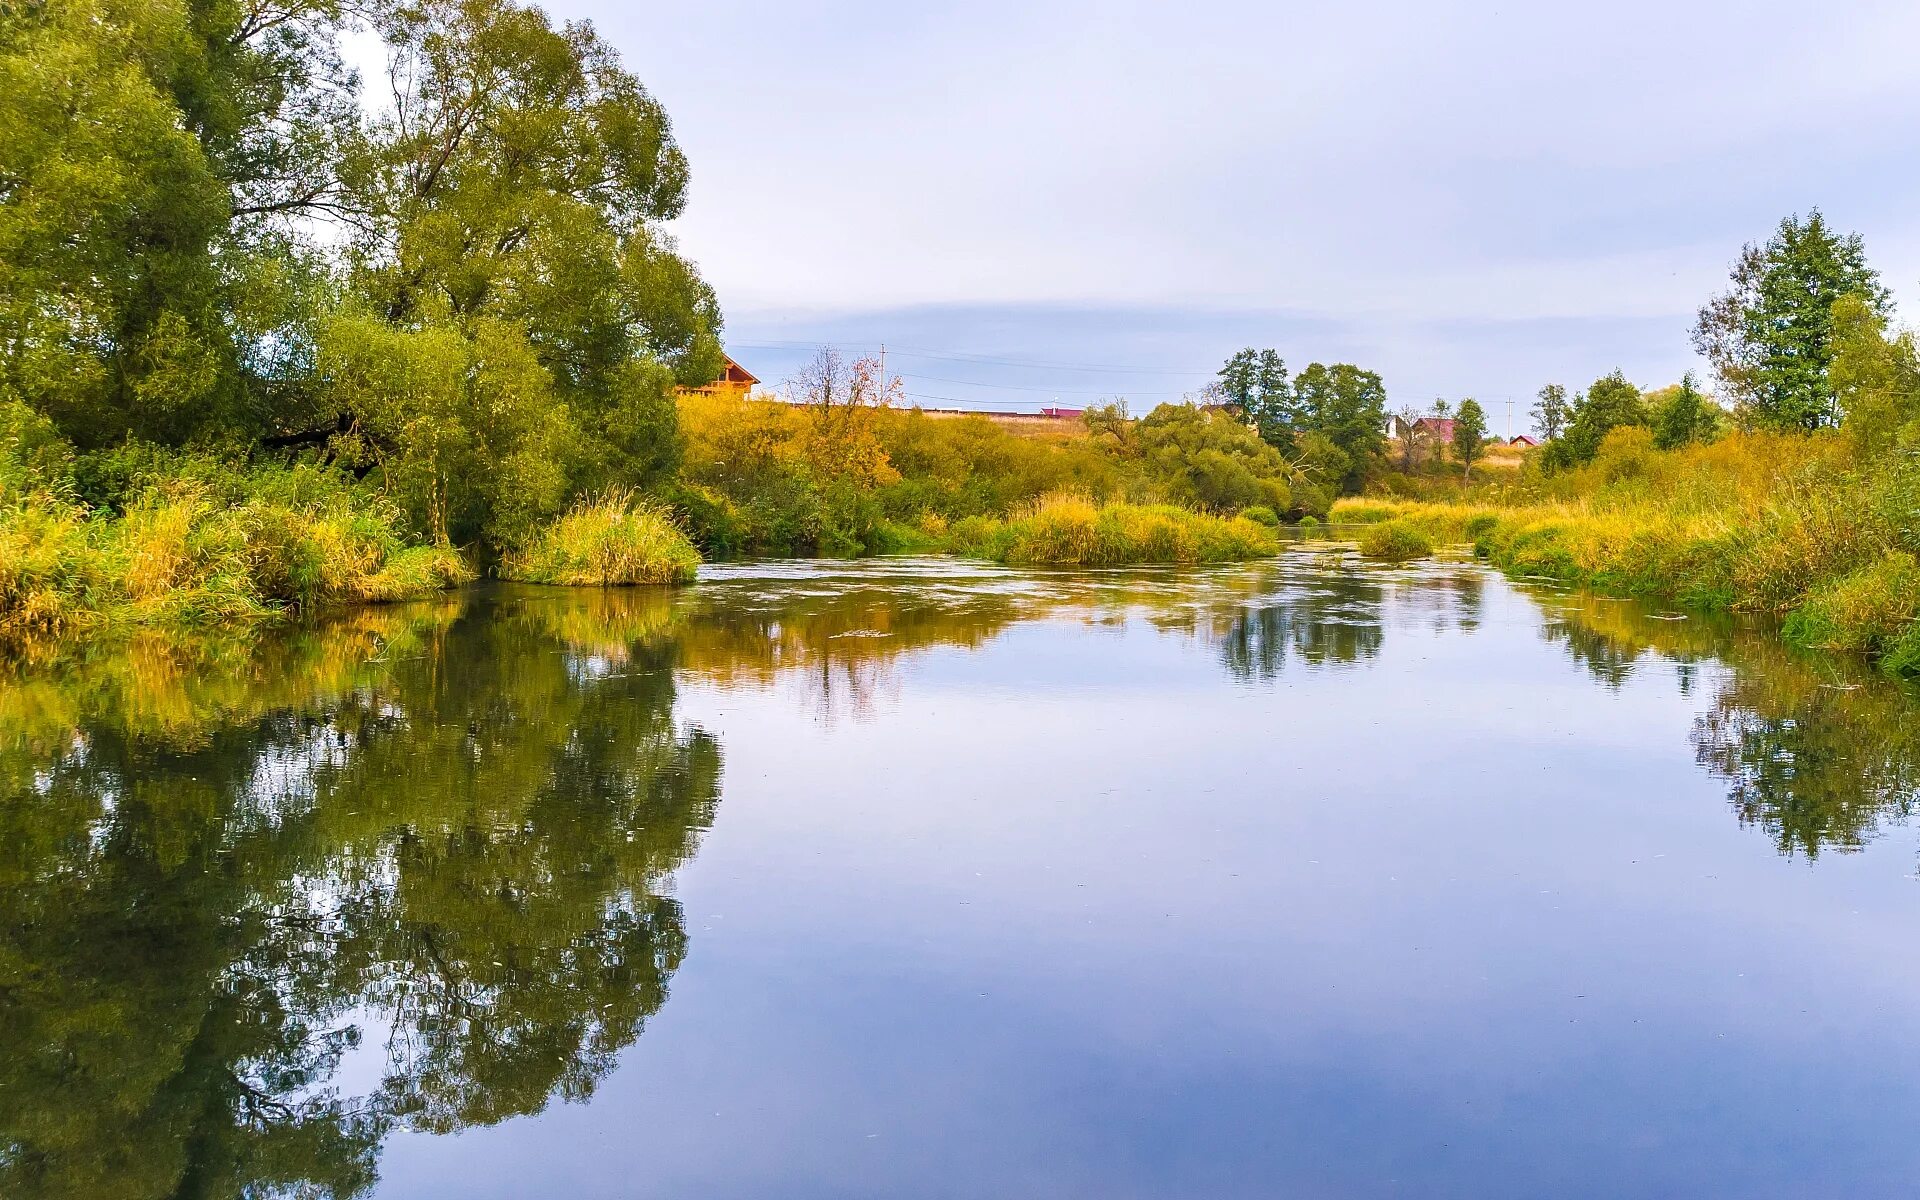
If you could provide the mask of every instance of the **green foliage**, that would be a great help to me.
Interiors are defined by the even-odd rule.
[[[1345,457],[1341,475],[1327,488],[1334,493],[1355,493],[1385,455],[1386,391],[1379,375],[1350,364],[1325,365],[1312,363],[1297,376],[1293,386],[1300,430],[1322,436]]]
[[[1406,521],[1392,520],[1370,526],[1363,531],[1358,542],[1360,554],[1364,557],[1391,562],[1404,562],[1431,557],[1434,550],[1433,540],[1419,527]]]
[[[1242,509],[1237,516],[1241,518],[1269,528],[1276,528],[1280,523],[1280,518],[1271,508],[1261,505],[1253,505]],[[1313,518],[1303,518],[1303,523]]]
[[[468,579],[472,573],[450,548],[410,546],[403,516],[391,505],[333,471],[315,467],[248,471],[207,459],[186,459],[164,475],[137,475],[127,483],[121,514],[88,507],[53,490],[19,494],[0,504],[0,639],[17,642],[51,634],[124,626],[194,626],[257,619],[335,601],[389,601],[418,597]]]
[[[1558,438],[1565,430],[1571,417],[1571,407],[1568,401],[1565,386],[1558,384],[1547,384],[1540,389],[1531,412],[1534,427],[1544,442],[1550,442]]]
[[[1475,399],[1469,397],[1462,400],[1453,427],[1452,449],[1457,460],[1461,463],[1463,475],[1470,473],[1473,464],[1483,456],[1487,442],[1487,424],[1484,411]]]
[[[1232,512],[1256,503],[1284,512],[1294,507],[1291,486],[1292,468],[1281,453],[1240,422],[1227,415],[1184,404],[1162,404],[1141,420],[1133,431],[1132,452],[1149,485],[1166,501],[1211,512]]]
[[[1255,350],[1249,347],[1236,352],[1221,368],[1210,391],[1236,417],[1251,424],[1261,438],[1276,446],[1286,444],[1298,422],[1284,361],[1274,349]]]
[[[1640,391],[1617,370],[1595,382],[1584,395],[1576,395],[1567,432],[1549,444],[1543,457],[1547,466],[1556,469],[1583,465],[1592,461],[1608,433],[1619,426],[1647,424],[1647,415]]]
[[[113,454],[129,439],[166,447],[218,445],[267,458],[287,448],[317,451],[383,487],[419,534],[507,549],[584,492],[664,482],[679,462],[674,386],[709,381],[722,364],[716,299],[662,231],[683,208],[688,168],[661,109],[587,24],[555,29],[539,10],[504,0],[396,0],[367,7],[315,0],[260,7],[184,0],[75,0],[9,7],[0,22],[0,402],[24,402],[82,451]],[[392,93],[378,115],[362,106],[335,42],[357,21],[385,42]],[[130,461],[101,457],[74,480],[82,499],[105,501]]]
[[[1280,549],[1270,530],[1248,519],[1225,518],[1166,505],[1099,504],[1082,496],[1059,495],[1045,498],[1001,523],[953,530],[956,550],[1013,564],[1036,565],[1101,566],[1210,563],[1268,557]]]
[[[695,577],[701,556],[665,510],[636,500],[631,495],[616,493],[578,504],[563,516],[537,532],[526,547],[505,560],[502,575],[507,578],[529,582],[581,586],[689,583]]]
[[[1690,443],[1708,441],[1720,433],[1721,411],[1699,392],[1692,371],[1684,373],[1681,382],[1667,394],[1656,393],[1647,399],[1653,410],[1652,419],[1654,444],[1661,450],[1671,450]]]
[[[1844,418],[1844,429],[1863,457],[1881,456],[1894,448],[1903,431],[1920,427],[1920,353],[1910,330],[1888,337],[1887,320],[1860,296],[1844,296],[1834,306],[1833,359],[1829,376]]]
[[[1803,221],[1796,215],[1784,219],[1766,244],[1746,246],[1734,267],[1729,290],[1701,308],[1693,333],[1694,346],[1711,361],[1727,395],[1737,402],[1744,419],[1764,428],[1814,430],[1837,424],[1841,415],[1830,370],[1834,353],[1834,308],[1843,297],[1855,296],[1868,312],[1884,318],[1892,300],[1867,262],[1861,237],[1833,231],[1817,208]]]
[[[1891,672],[1920,674],[1920,662],[1913,657],[1916,621],[1920,621],[1920,561],[1906,551],[1891,551],[1876,561],[1815,588],[1803,604],[1790,613],[1784,626],[1787,638],[1807,646],[1856,652],[1879,658]]]

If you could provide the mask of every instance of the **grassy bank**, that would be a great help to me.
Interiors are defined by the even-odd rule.
[[[1781,617],[1786,637],[1812,647],[1865,653],[1892,674],[1920,675],[1920,573],[1913,558],[1920,529],[1920,465],[1909,455],[1855,467],[1843,437],[1750,434],[1674,451],[1654,451],[1633,435],[1612,436],[1593,465],[1555,483],[1560,496],[1516,504],[1426,503],[1370,498],[1342,500],[1332,510],[1336,522],[1395,522],[1440,542],[1471,543],[1477,553],[1511,575],[1544,577],[1609,594],[1640,597],[1709,610],[1762,612]]]
[[[1272,529],[1242,517],[1224,518],[1168,505],[1103,504],[1081,495],[1054,495],[1040,499],[1004,520],[972,518],[956,523],[949,532],[949,544],[955,553],[1018,565],[1113,566],[1139,564],[1190,564],[1235,561],[1271,556],[1280,549]]]
[[[333,601],[389,601],[419,597],[470,578],[472,572],[450,547],[412,544],[396,511],[320,472],[296,470],[236,475],[223,482],[184,476],[140,488],[123,510],[99,508],[51,492],[17,493],[0,500],[0,637],[12,640],[91,631],[111,626],[186,627],[253,621]]]

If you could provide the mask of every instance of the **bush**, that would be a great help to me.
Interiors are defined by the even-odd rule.
[[[1223,518],[1167,505],[1100,504],[1082,495],[1047,496],[1003,523],[972,525],[956,522],[950,541],[957,551],[1015,564],[1093,566],[1209,563],[1267,557],[1279,551],[1273,531],[1243,518]]]
[[[629,493],[614,492],[592,501],[583,502],[535,533],[529,546],[507,557],[501,572],[505,578],[528,582],[577,586],[691,583],[701,560],[698,552],[665,509],[633,498]]]
[[[1242,518],[1273,529],[1279,525],[1280,519],[1278,515],[1272,508],[1262,505],[1254,505],[1242,509],[1238,515]]]
[[[1434,543],[1427,534],[1409,521],[1394,520],[1372,526],[1364,531],[1359,540],[1359,551],[1363,557],[1392,562],[1403,562],[1430,557],[1434,550]]]

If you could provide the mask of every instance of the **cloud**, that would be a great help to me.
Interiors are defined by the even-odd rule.
[[[1741,242],[1764,236],[1780,216],[1821,204],[1841,227],[1859,229],[1897,293],[1920,281],[1920,224],[1907,200],[1919,175],[1920,79],[1908,65],[1920,18],[1912,4],[1677,3],[1634,0],[1607,6],[1392,2],[1333,4],[1142,3],[708,4],[662,9],[552,0],[555,17],[591,17],[668,107],[695,168],[692,205],[676,231],[743,328],[792,317],[966,310],[1287,314],[1400,358],[1454,322],[1493,332],[1474,344],[1488,378],[1508,379],[1533,345],[1517,330],[1589,320],[1600,344],[1631,327],[1659,340],[1631,357],[1676,368],[1690,360],[1683,331],[1694,307],[1718,286]],[[1232,349],[1238,320],[1221,320],[1207,362]],[[917,334],[960,349],[961,328]],[[1085,351],[1125,361],[1118,325],[1113,343]],[[1411,366],[1413,387],[1451,382]]]

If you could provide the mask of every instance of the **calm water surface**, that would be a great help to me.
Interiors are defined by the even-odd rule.
[[[1030,574],[935,559],[722,566],[680,594],[492,588],[421,606],[365,610],[251,644],[153,638],[0,671],[0,1195],[16,1197],[309,1196],[449,1197],[1618,1197],[1910,1196],[1920,1178],[1920,885],[1909,813],[1920,785],[1920,705],[1908,691],[1739,629],[1595,598],[1522,589],[1465,560],[1386,570],[1312,544],[1274,563],[1202,571]]]

